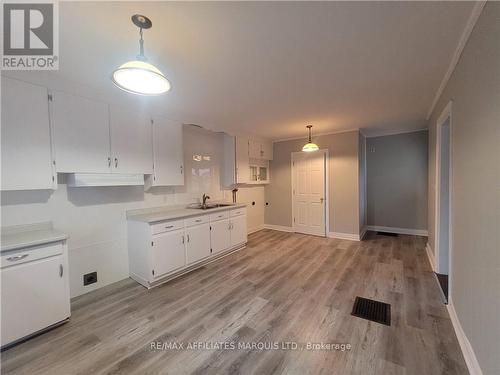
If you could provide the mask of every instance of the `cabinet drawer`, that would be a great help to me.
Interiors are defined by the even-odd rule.
[[[184,220],[175,220],[177,221],[172,221],[162,222],[151,225],[151,230],[153,235],[165,232],[184,228]]]
[[[63,250],[62,243],[57,243],[49,244],[41,246],[22,249],[11,251],[6,252],[1,254],[1,261],[0,265],[2,269],[7,267],[25,263],[44,258],[50,257],[55,255],[62,254]]]
[[[207,215],[203,215],[205,216],[201,216],[189,218],[185,219],[185,223],[186,227],[190,227],[196,225],[204,224],[209,222],[209,216]]]
[[[210,221],[212,222],[220,220],[229,218],[229,211],[223,211],[221,212],[215,213],[211,215],[210,216]]]
[[[243,208],[235,209],[230,211],[230,216],[233,217],[243,215],[247,214],[246,213],[246,209],[245,207],[241,207]]]

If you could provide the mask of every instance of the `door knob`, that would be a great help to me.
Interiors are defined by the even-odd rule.
[[[324,198],[322,198],[324,197],[320,198],[320,202],[323,203],[324,202]]]

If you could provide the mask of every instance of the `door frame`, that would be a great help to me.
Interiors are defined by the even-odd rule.
[[[324,160],[324,168],[325,174],[324,178],[325,200],[324,208],[325,218],[325,232],[324,237],[328,237],[329,230],[330,226],[329,221],[329,193],[330,189],[329,184],[329,149],[321,149],[313,153],[322,153]],[[291,215],[292,231],[296,233],[295,228],[294,215],[295,211],[294,202],[294,195],[293,191],[295,186],[294,169],[294,155],[299,155],[303,154],[303,151],[296,152],[292,152],[291,155],[290,168],[291,166],[291,185],[292,195],[291,193],[292,210]]]
[[[435,160],[435,216],[435,236],[434,240],[435,256],[435,272],[440,274],[440,261],[439,263],[441,249],[440,248],[440,221],[441,211],[440,207],[441,171],[441,148],[442,128],[445,122],[449,119],[449,186],[448,229],[448,295],[451,296],[452,276],[452,256],[453,242],[452,233],[453,219],[452,215],[453,201],[452,199],[453,195],[453,170],[452,166],[453,160],[453,146],[452,105],[451,100],[444,109],[436,122],[436,137]]]

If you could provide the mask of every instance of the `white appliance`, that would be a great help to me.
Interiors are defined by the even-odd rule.
[[[16,247],[6,250],[2,249],[0,258],[1,296],[1,346],[4,348],[46,329],[66,321],[70,316],[70,303],[66,240],[61,240],[22,247]],[[20,239],[30,237],[21,234]]]

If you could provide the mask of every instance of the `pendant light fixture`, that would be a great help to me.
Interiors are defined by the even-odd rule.
[[[312,143],[311,136],[311,131],[312,125],[307,125],[306,128],[308,129],[309,135],[308,139],[308,143],[305,144],[302,149],[303,152],[309,152],[318,151],[319,149],[319,147],[314,143]]]
[[[113,83],[121,89],[131,93],[142,95],[158,95],[169,91],[171,87],[170,83],[160,70],[153,65],[147,62],[144,52],[143,29],[148,29],[152,27],[152,23],[150,19],[142,15],[137,14],[132,16],[132,21],[140,30],[140,41],[139,39],[140,52],[136,60],[129,61],[122,65],[113,72],[112,79]]]

